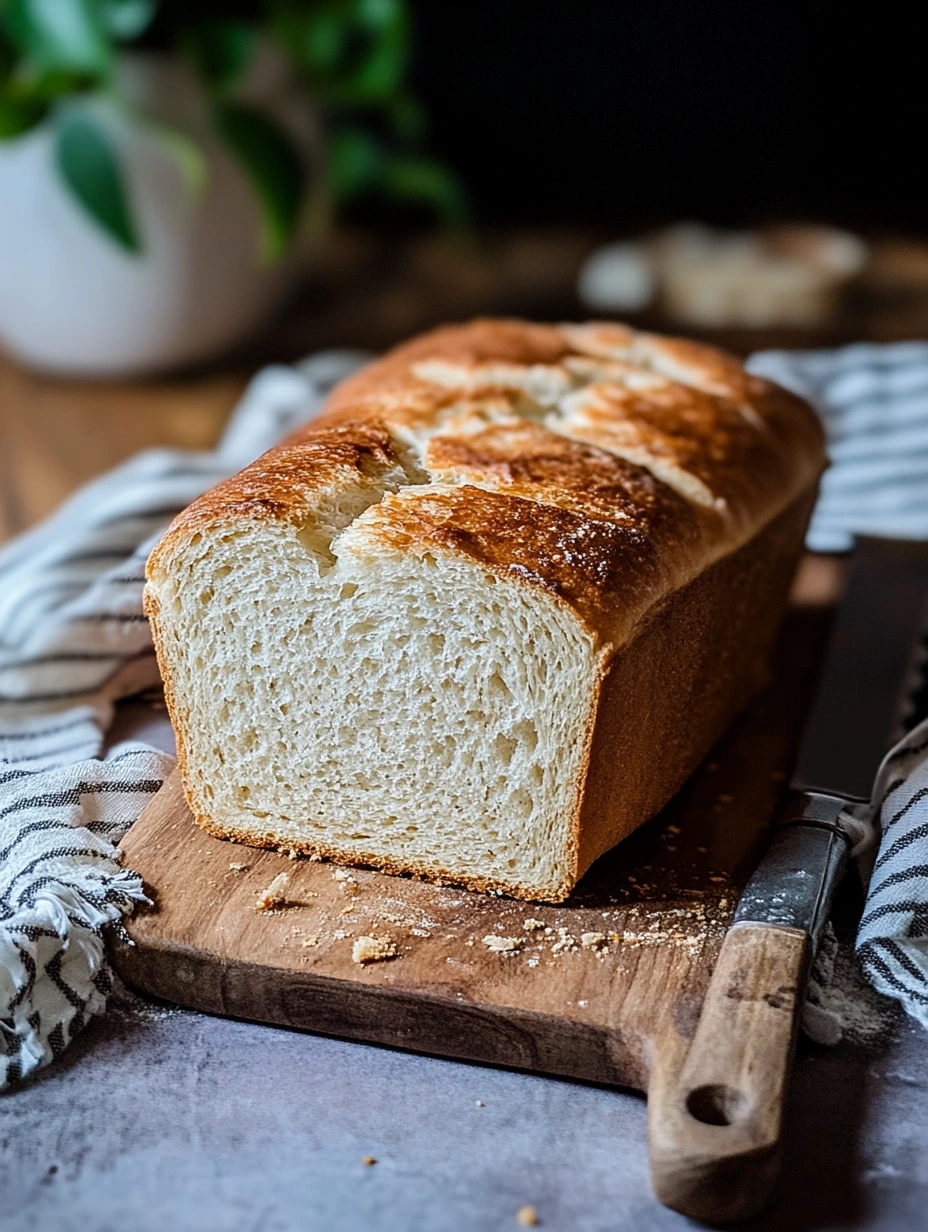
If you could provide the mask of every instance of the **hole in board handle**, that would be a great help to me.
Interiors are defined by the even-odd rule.
[[[686,1105],[687,1110],[694,1119],[704,1124],[718,1126],[731,1126],[744,1115],[748,1100],[742,1092],[723,1084],[710,1084],[693,1089],[686,1098]]]

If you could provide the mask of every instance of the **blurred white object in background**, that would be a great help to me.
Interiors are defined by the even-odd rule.
[[[304,159],[309,187],[299,234],[290,249],[273,264],[261,255],[261,218],[253,187],[216,136],[205,91],[182,62],[166,55],[129,52],[120,63],[120,104],[101,97],[87,104],[106,131],[121,163],[141,239],[141,252],[127,253],[96,225],[69,193],[56,170],[51,127],[45,123],[17,140],[0,144],[0,344],[29,365],[49,372],[93,376],[117,376],[150,372],[194,363],[215,356],[255,332],[305,272],[316,239],[323,233],[328,217],[321,133],[310,101],[293,84],[270,48],[259,55],[237,96],[259,103],[285,127]],[[191,190],[180,161],[159,129],[134,114],[133,107],[190,135],[201,149],[205,176],[201,195]]]
[[[731,328],[812,327],[824,324],[837,308],[844,288],[865,267],[867,247],[857,236],[836,229],[817,226],[786,225],[749,232],[724,232],[693,223],[684,223],[638,241],[606,246],[592,255],[579,273],[578,294],[587,306],[596,310],[637,311],[654,303],[674,321],[701,328]]]
[[[584,304],[594,310],[603,309],[610,311],[639,311],[647,307],[653,299],[656,291],[656,274],[653,261],[644,245],[634,242],[619,242],[600,249],[582,266],[578,282],[578,292]]]

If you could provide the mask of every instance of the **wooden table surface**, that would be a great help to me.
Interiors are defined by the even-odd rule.
[[[332,234],[312,282],[262,336],[225,361],[194,372],[136,381],[99,382],[56,379],[27,371],[0,354],[0,542],[29,526],[57,506],[76,486],[142,448],[159,444],[201,449],[211,446],[250,375],[264,362],[292,360],[327,345],[379,349],[438,322],[480,314],[521,315],[544,319],[568,319],[587,315],[574,294],[576,275],[585,257],[608,235],[573,229],[522,229],[491,233],[471,242],[440,236],[390,237],[345,229]],[[742,354],[768,346],[832,346],[858,339],[889,340],[928,336],[928,244],[898,237],[874,241],[872,271],[828,329],[816,331],[738,331],[705,336]],[[673,323],[652,315],[639,322],[649,328],[674,329]]]

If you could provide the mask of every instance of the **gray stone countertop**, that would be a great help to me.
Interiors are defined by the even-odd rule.
[[[146,1009],[132,999],[91,1025],[60,1062],[0,1099],[0,1224],[5,1232],[447,1232],[517,1229],[517,1209],[530,1203],[549,1232],[676,1232],[696,1225],[656,1204],[648,1180],[645,1101],[637,1095],[522,1073],[464,1064],[199,1014]],[[772,1209],[746,1227],[773,1232],[830,1229],[906,1232],[928,1226],[928,1035],[903,1020],[888,1043],[867,1049],[843,1044],[832,1050],[802,1043],[790,1107],[782,1185]]]

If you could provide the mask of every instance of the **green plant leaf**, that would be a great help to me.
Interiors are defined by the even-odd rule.
[[[228,148],[250,180],[259,198],[262,216],[261,254],[268,260],[278,259],[292,240],[299,223],[305,195],[306,179],[303,163],[297,150],[290,138],[275,122],[253,107],[231,102],[219,102],[216,108],[217,129]]]
[[[272,9],[272,30],[304,74],[319,101],[346,107],[380,105],[392,97],[401,86],[407,63],[409,35],[406,7],[402,0],[325,0],[308,6],[303,0],[277,0]]]
[[[185,30],[182,41],[183,50],[205,84],[217,91],[227,91],[240,81],[252,61],[256,44],[255,30],[246,23],[232,20],[213,19],[201,21]]]
[[[449,169],[439,162],[431,159],[411,157],[393,157],[388,162],[382,178],[385,191],[396,200],[422,205],[434,210],[446,225],[458,228],[466,227],[470,221],[470,213],[465,195],[457,179]]]
[[[101,78],[108,74],[112,60],[112,48],[103,24],[100,6],[92,0],[7,0],[4,9],[5,24],[10,36],[23,55],[40,69],[60,69],[78,72]]]
[[[55,155],[58,168],[67,187],[89,216],[114,240],[128,252],[137,253],[141,248],[129,203],[120,166],[103,130],[89,115],[69,111],[62,114],[56,136]]]
[[[158,7],[158,0],[100,0],[101,16],[106,29],[112,36],[121,41],[128,41],[136,38],[144,32],[150,24]]]
[[[374,184],[381,174],[386,160],[386,153],[381,143],[365,130],[349,126],[335,131],[330,135],[328,153],[329,172],[332,191],[336,202],[347,202],[360,196]]]
[[[44,102],[34,99],[11,96],[0,96],[0,140],[8,140],[18,137],[36,126],[47,115],[48,107]]]

